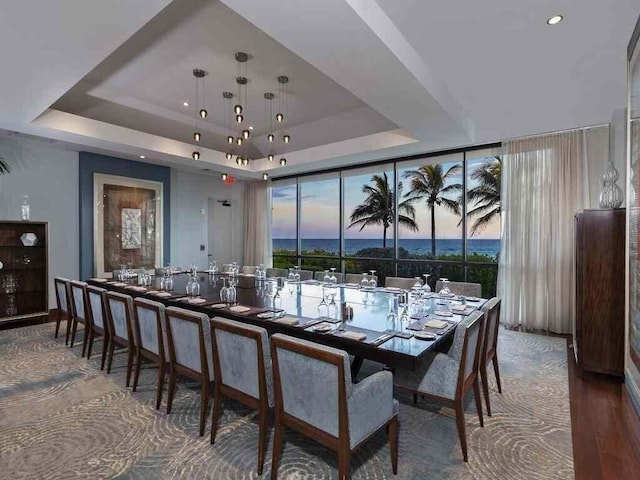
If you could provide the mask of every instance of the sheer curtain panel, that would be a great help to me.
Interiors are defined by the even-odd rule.
[[[270,235],[271,229],[271,207],[270,182],[262,181],[257,182],[247,183],[245,191],[245,230],[244,253],[244,265],[250,265],[252,266],[262,264],[266,267],[271,267],[272,259],[272,247]]]
[[[502,190],[502,245],[499,266],[498,289],[502,302],[502,321],[511,326],[521,326],[527,330],[538,329],[559,333],[572,333],[575,300],[574,289],[574,213],[589,206],[589,180],[584,130],[577,130],[555,134],[506,141],[506,154],[503,161]]]

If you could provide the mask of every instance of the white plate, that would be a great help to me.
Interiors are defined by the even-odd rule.
[[[209,308],[218,309],[227,307],[227,304],[223,303],[217,303],[219,304],[214,304],[209,306]]]
[[[315,332],[323,333],[331,331],[333,327],[329,325],[319,325],[311,329]]]
[[[434,340],[437,338],[434,334],[426,332],[422,332],[418,331],[419,332],[414,332],[414,337],[421,340]]]
[[[453,315],[451,312],[442,310],[437,310],[433,313],[438,316],[448,317],[452,317]]]

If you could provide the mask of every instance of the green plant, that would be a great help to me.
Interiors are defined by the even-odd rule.
[[[467,194],[468,203],[474,203],[474,207],[467,211],[467,216],[470,218],[476,217],[470,233],[471,236],[485,228],[493,219],[500,216],[501,210],[501,204],[500,200],[501,190],[501,159],[495,156],[493,159],[485,161],[475,169],[471,175],[471,178],[479,182],[477,186],[469,190]]]
[[[10,173],[10,168],[8,162],[2,157],[0,157],[0,175],[2,175]]]

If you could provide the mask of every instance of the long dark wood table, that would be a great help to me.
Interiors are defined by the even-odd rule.
[[[344,350],[356,357],[351,368],[356,374],[364,358],[394,367],[415,369],[423,356],[451,338],[456,324],[464,318],[461,314],[446,318],[450,323],[449,328],[434,340],[422,340],[414,337],[410,338],[393,337],[378,346],[371,343],[389,329],[386,317],[389,310],[389,298],[395,293],[381,290],[366,293],[355,286],[338,285],[335,291],[339,317],[341,313],[340,304],[344,302],[353,308],[353,318],[346,321],[346,330],[366,334],[366,340],[359,341],[341,337],[339,333],[320,333],[313,330],[315,326],[303,327],[281,323],[276,319],[262,319],[257,316],[260,312],[273,311],[271,302],[265,294],[264,281],[258,281],[252,276],[236,276],[237,304],[253,308],[246,314],[233,312],[228,308],[211,308],[210,303],[220,303],[220,288],[229,281],[226,275],[212,275],[202,272],[198,277],[200,288],[200,297],[208,302],[203,305],[187,303],[186,286],[188,279],[186,274],[175,274],[173,293],[185,296],[181,298],[161,298],[149,292],[159,290],[160,278],[152,279],[152,284],[145,292],[135,288],[137,282],[100,281],[96,279],[87,280],[90,284],[136,297],[140,296],[160,302],[168,306],[174,306],[205,313],[211,317],[218,316],[264,327],[270,334],[283,333]],[[281,302],[280,308],[289,316],[298,317],[300,325],[318,317],[318,306],[321,300],[323,287],[320,282],[309,281],[285,286],[280,292]],[[431,314],[437,309],[442,309],[440,298],[435,296],[425,300],[426,311]],[[479,308],[485,303],[485,299],[467,305]]]

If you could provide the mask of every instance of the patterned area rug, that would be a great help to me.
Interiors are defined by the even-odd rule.
[[[210,445],[208,435],[198,437],[199,392],[193,384],[179,383],[172,414],[165,414],[166,390],[160,411],[154,409],[156,369],[144,366],[136,394],[124,387],[126,354],[117,354],[111,375],[99,371],[99,353],[103,344],[97,341],[91,361],[80,357],[81,343],[70,349],[64,346],[64,339],[53,339],[54,325],[46,324],[0,332],[0,477],[10,479],[93,479],[104,478],[154,480],[177,479],[257,479],[257,422],[254,414],[233,402],[226,401],[215,446]],[[397,393],[401,404],[400,416],[399,475],[392,475],[388,443],[381,432],[354,454],[351,464],[353,479],[573,479],[573,469],[565,339],[501,330],[499,344],[503,392],[500,396],[490,373],[493,417],[485,417],[485,428],[480,428],[471,393],[467,399],[466,418],[470,462],[463,463],[452,410],[422,401],[414,406],[409,395]],[[314,480],[337,478],[337,456],[312,441],[286,429],[279,479]],[[270,478],[271,434],[263,478]],[[380,367],[366,362],[361,377]]]

